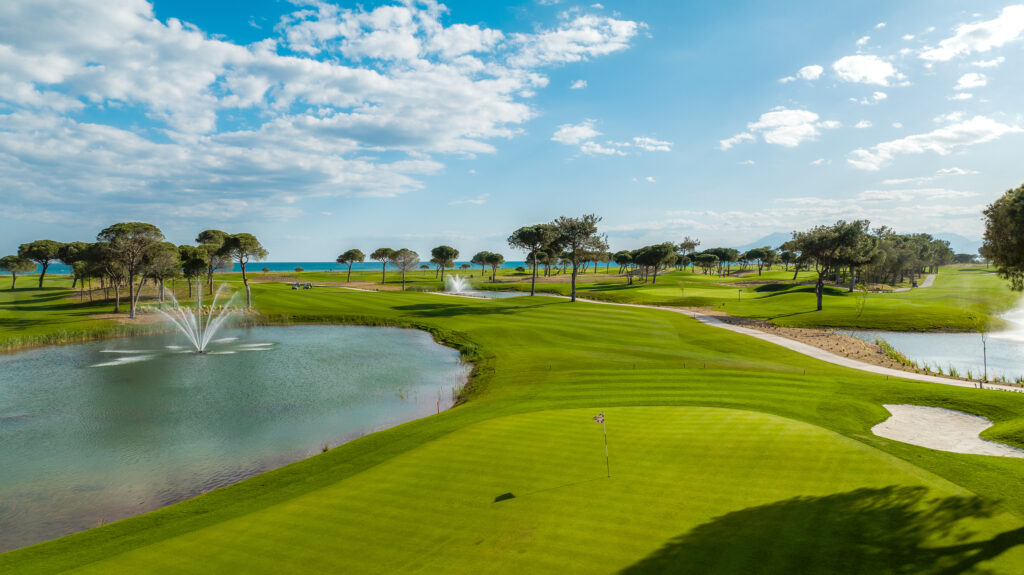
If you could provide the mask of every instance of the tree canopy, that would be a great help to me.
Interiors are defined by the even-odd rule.
[[[508,237],[507,241],[510,247],[527,251],[527,262],[531,263],[532,270],[530,295],[534,297],[538,262],[538,253],[557,239],[558,233],[555,227],[550,224],[538,224],[530,226],[525,226],[516,230]]]
[[[134,278],[138,271],[144,254],[153,244],[164,241],[164,236],[158,227],[152,224],[141,222],[123,222],[107,227],[98,234],[97,240],[106,244],[110,257],[120,262],[126,274],[129,288],[129,301],[130,317],[135,318],[137,298],[134,297]]]
[[[993,262],[999,275],[1009,281],[1011,289],[1018,291],[1024,290],[1024,185],[1017,188],[1009,190],[984,210],[985,224],[984,241],[982,251],[985,257]]]
[[[360,249],[350,249],[336,257],[336,262],[347,266],[348,269],[348,273],[346,281],[350,281],[351,275],[351,270],[354,263],[364,262],[366,256]]]
[[[59,258],[61,248],[64,247],[62,243],[51,240],[43,239],[20,245],[18,251],[18,256],[36,262],[41,268],[39,279],[39,288],[43,287],[43,281],[50,263]]]
[[[15,290],[17,274],[32,273],[36,268],[36,263],[28,258],[15,255],[10,255],[0,258],[0,271],[8,272],[12,274],[12,279],[11,290]]]
[[[584,261],[595,248],[599,239],[597,224],[601,221],[600,217],[593,214],[587,214],[577,218],[561,216],[552,222],[552,226],[556,229],[557,233],[555,243],[564,250],[572,267],[571,290],[571,301],[576,302],[576,281],[579,264]]]

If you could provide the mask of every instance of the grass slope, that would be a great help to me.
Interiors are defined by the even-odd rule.
[[[405,325],[427,329],[477,361],[468,401],[452,410],[354,441],[327,453],[156,512],[0,556],[0,572],[50,573],[78,567],[96,572],[418,571],[533,572],[596,571],[789,572],[939,572],[948,569],[1019,573],[1024,565],[1019,549],[1024,502],[1016,495],[1024,475],[1024,460],[950,454],[897,443],[870,435],[870,427],[886,418],[882,403],[915,403],[964,409],[998,422],[984,436],[1024,447],[1024,396],[893,380],[818,362],[769,344],[706,326],[678,313],[531,298],[482,301],[416,293],[367,293],[325,288],[296,292],[281,284],[254,285],[254,298],[262,313],[279,321],[315,321]],[[607,408],[614,478],[604,480],[600,427],[588,418]],[[505,492],[516,497],[494,503]]]

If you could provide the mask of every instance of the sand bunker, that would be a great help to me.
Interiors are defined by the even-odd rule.
[[[959,411],[935,407],[912,405],[883,405],[892,415],[889,419],[873,427],[872,432],[878,436],[923,447],[957,453],[989,455],[1024,458],[1024,451],[1001,443],[980,439],[979,434],[994,423],[983,417]]]

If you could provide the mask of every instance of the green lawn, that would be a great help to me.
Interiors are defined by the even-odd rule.
[[[943,573],[1020,573],[1024,568],[1024,499],[1017,493],[1024,477],[1024,460],[950,454],[876,438],[868,430],[887,416],[882,403],[913,403],[951,407],[987,416],[997,423],[984,436],[1024,447],[1024,395],[892,380],[812,360],[773,345],[703,325],[683,315],[661,310],[604,306],[541,297],[483,301],[417,293],[366,293],[327,288],[296,292],[279,283],[253,286],[255,305],[273,321],[315,321],[405,325],[427,329],[476,361],[466,403],[442,414],[376,433],[309,459],[156,512],[0,556],[1,572],[48,573],[76,567],[93,572],[444,572]],[[589,418],[603,409],[607,414],[613,478],[605,478],[601,427]]]
[[[1002,327],[1002,321],[992,315],[1009,310],[1019,302],[1019,294],[1009,290],[1005,281],[997,277],[993,271],[976,266],[942,268],[933,286],[895,293],[850,293],[845,289],[826,287],[822,312],[817,312],[813,285],[792,283],[792,272],[766,272],[759,281],[774,280],[778,283],[747,285],[759,279],[756,274],[739,278],[721,278],[688,272],[672,272],[659,275],[657,283],[626,285],[619,279],[580,284],[577,291],[580,297],[624,303],[715,308],[737,316],[767,320],[782,326],[907,331],[974,331],[983,323],[993,330]],[[545,284],[539,290],[568,296],[569,284]],[[529,289],[528,281],[486,285],[493,289]],[[799,282],[814,281],[814,274],[801,272]]]

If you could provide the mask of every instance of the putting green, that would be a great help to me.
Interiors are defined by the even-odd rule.
[[[606,478],[601,426],[591,419],[601,408],[543,411],[500,417],[469,425],[342,480],[267,507],[115,555],[75,571],[82,573],[178,573],[188,571],[237,573],[334,572],[552,573],[639,572],[748,573],[927,573],[988,568],[987,573],[1017,573],[1024,562],[1024,548],[1019,547],[1021,521],[940,477],[864,444],[810,424],[753,411],[697,407],[614,407],[606,410],[613,477]]]

